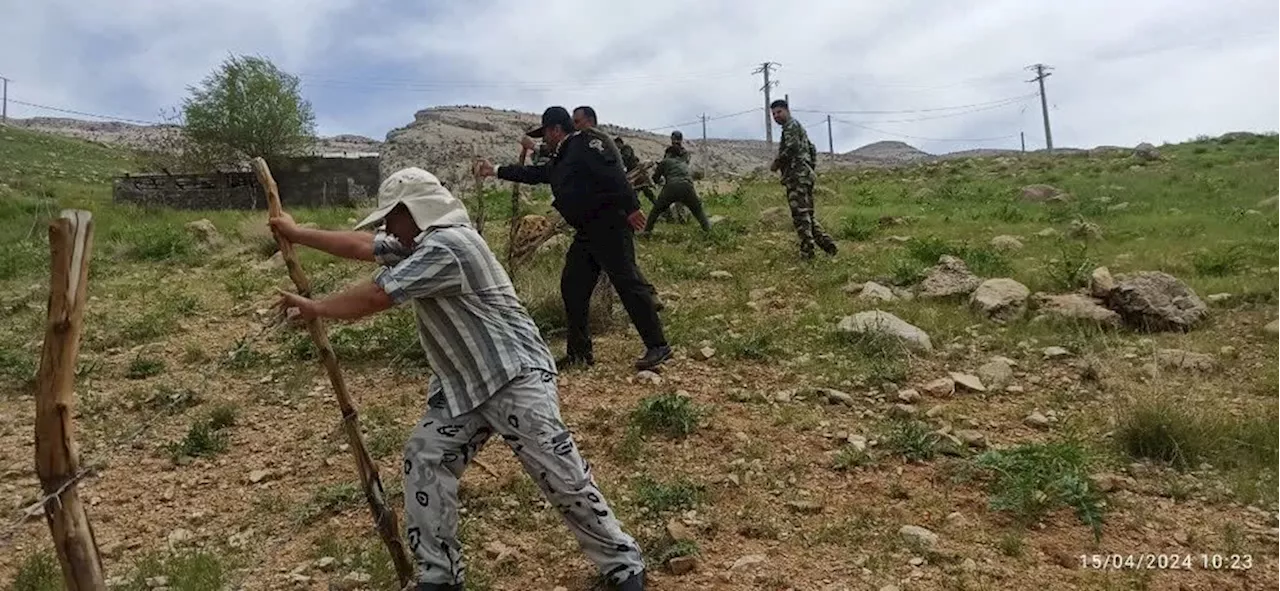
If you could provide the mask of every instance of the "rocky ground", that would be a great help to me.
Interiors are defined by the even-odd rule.
[[[746,176],[701,185],[715,231],[664,223],[637,247],[641,265],[667,304],[662,318],[678,356],[659,373],[631,372],[639,342],[620,310],[597,338],[597,366],[558,376],[563,414],[614,507],[645,549],[656,590],[1269,589],[1277,568],[1277,143],[1274,136],[1236,136],[1172,146],[1049,157],[930,161],[909,166],[825,172],[818,191],[818,216],[842,249],[836,258],[801,262],[777,181]],[[330,389],[305,335],[273,321],[271,287],[289,285],[259,212],[143,212],[109,205],[108,172],[130,166],[127,154],[40,134],[0,131],[0,239],[11,245],[0,261],[0,579],[18,590],[58,588],[47,525],[23,513],[40,494],[33,469],[31,381],[43,331],[47,252],[41,218],[60,207],[91,207],[97,223],[89,309],[78,371],[77,439],[98,472],[81,486],[114,589],[392,589],[395,575],[371,528]],[[506,449],[494,443],[464,477],[462,528],[472,590],[578,591],[592,588],[592,569]],[[399,447],[422,410],[425,373],[407,309],[330,330],[369,445],[394,500],[399,498]],[[564,347],[557,278],[565,241],[553,240],[513,277],[523,301],[557,352]],[[370,268],[304,252],[303,265],[321,294],[369,277]],[[294,211],[300,222],[346,228],[362,211]],[[504,253],[506,229],[498,218],[485,234]],[[547,195],[534,192],[524,214],[547,214]],[[509,189],[494,184],[486,197],[503,204]]]

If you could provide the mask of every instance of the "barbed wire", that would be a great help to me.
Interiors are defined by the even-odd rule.
[[[165,124],[157,121],[144,120],[108,115],[96,114],[82,111],[40,104],[9,98],[8,102],[19,105],[62,113],[71,114],[109,120],[146,125],[163,125]]]

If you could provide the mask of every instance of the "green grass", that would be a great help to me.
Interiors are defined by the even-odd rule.
[[[143,379],[157,375],[163,372],[165,368],[165,362],[160,359],[139,356],[134,358],[130,363],[125,375],[129,379]]]
[[[167,577],[169,588],[196,591],[221,591],[232,583],[231,574],[236,563],[207,550],[183,551],[171,555],[149,554],[135,563],[132,574],[123,588],[127,591],[145,591],[152,588],[146,581],[157,577]]]
[[[901,456],[909,461],[924,461],[933,459],[939,453],[940,436],[927,424],[921,421],[912,419],[892,420],[887,430],[881,438],[881,446],[886,452]]]
[[[1030,525],[1041,519],[1049,512],[1060,507],[1070,507],[1082,523],[1090,526],[1096,539],[1101,538],[1104,510],[1103,495],[1089,478],[1089,470],[1093,462],[1091,455],[1081,444],[1073,441],[1057,441],[1046,443],[1025,444],[1011,448],[985,452],[975,459],[977,465],[991,473],[990,502],[992,509],[1011,514],[1022,525]]]
[[[632,424],[641,434],[661,434],[671,437],[684,437],[694,432],[706,411],[698,407],[689,397],[670,392],[642,399],[630,417]]]
[[[44,550],[27,555],[19,566],[9,587],[13,591],[60,591],[64,588],[61,568],[55,556],[48,550]]]
[[[163,449],[176,461],[183,457],[212,457],[226,450],[229,438],[226,430],[235,425],[237,410],[233,405],[219,405],[211,410],[206,417],[199,419],[192,424],[183,439],[165,445]]]
[[[646,476],[637,479],[631,486],[634,496],[639,504],[654,513],[661,514],[692,509],[704,500],[705,496],[704,486],[686,478],[680,478],[667,482],[660,482]]]

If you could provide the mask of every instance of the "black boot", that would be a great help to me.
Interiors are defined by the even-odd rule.
[[[635,362],[636,369],[641,371],[653,369],[672,356],[672,350],[670,346],[666,345],[651,347],[647,349],[645,355]]]
[[[828,242],[820,245],[824,252],[829,255],[835,257],[838,253],[838,249],[837,245],[833,242]]]
[[[594,365],[594,359],[592,354],[570,353],[556,360],[555,364],[558,370],[589,367]]]
[[[415,590],[420,591],[464,591],[464,586],[462,583],[452,584],[428,583],[420,582]]]
[[[641,571],[623,582],[617,584],[613,587],[614,591],[645,591],[645,571]]]

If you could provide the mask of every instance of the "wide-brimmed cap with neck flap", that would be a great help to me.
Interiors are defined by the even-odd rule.
[[[462,225],[471,225],[465,206],[446,189],[434,175],[420,168],[410,167],[395,172],[382,182],[379,189],[377,209],[355,226],[357,230],[378,225],[397,205],[404,204],[422,232],[434,227]]]

